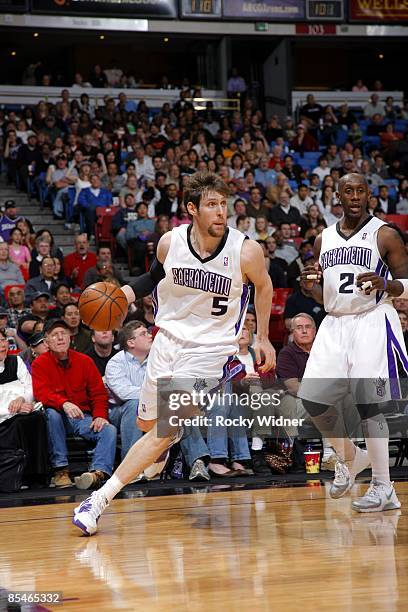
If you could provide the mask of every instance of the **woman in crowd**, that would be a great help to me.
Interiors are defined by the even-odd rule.
[[[23,451],[21,458],[25,455],[23,480],[25,484],[39,483],[46,485],[48,469],[46,424],[43,414],[34,403],[31,377],[24,362],[20,356],[8,355],[8,343],[6,333],[0,329],[0,450],[4,461],[6,452],[12,457],[17,457],[17,453]]]
[[[309,229],[316,229],[319,234],[320,226],[326,227],[326,223],[323,218],[320,210],[318,204],[310,204],[307,211],[306,215],[301,219],[300,226],[301,228],[300,235],[305,238],[306,231]]]
[[[0,242],[0,289],[3,290],[8,285],[24,285],[24,279],[21,272],[19,267],[14,263],[13,263],[9,257],[9,245],[5,242]]]
[[[28,272],[29,265],[31,261],[31,255],[30,251],[27,246],[23,244],[23,236],[21,230],[16,227],[10,232],[9,245],[9,254],[10,260],[18,266],[23,266]]]
[[[181,225],[186,224],[190,224],[191,220],[188,214],[185,204],[181,202],[178,207],[176,214],[171,218],[170,223],[171,228],[175,227],[179,227]]]

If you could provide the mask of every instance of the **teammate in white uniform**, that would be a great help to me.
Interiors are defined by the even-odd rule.
[[[157,391],[158,379],[170,377],[184,392],[183,381],[191,381],[190,390],[195,382],[208,386],[208,378],[218,383],[224,378],[228,361],[238,350],[238,342],[246,310],[248,295],[248,281],[255,285],[255,306],[258,324],[257,337],[253,347],[259,364],[265,359],[259,370],[264,373],[275,366],[275,352],[267,337],[272,297],[272,285],[265,267],[263,252],[260,246],[237,231],[227,227],[227,201],[228,189],[220,177],[211,173],[196,173],[190,180],[184,194],[184,201],[192,220],[192,225],[173,229],[160,239],[155,260],[149,273],[138,278],[133,285],[122,287],[129,303],[153,290],[153,300],[156,311],[156,321],[160,329],[154,340],[149,356],[148,365],[139,403],[138,427],[147,433],[135,443],[110,479],[75,509],[73,523],[87,535],[93,535],[97,529],[97,520],[112,499],[124,486],[149,469],[149,477],[163,469],[170,445],[177,440],[179,433],[165,421],[166,430],[157,435]],[[196,406],[188,405],[182,417],[196,415]]]
[[[399,376],[407,377],[408,361],[400,322],[391,300],[404,292],[404,284],[399,279],[408,278],[408,258],[402,241],[398,233],[386,224],[367,213],[366,206],[370,192],[365,180],[360,174],[349,174],[340,179],[338,196],[343,206],[344,216],[337,224],[328,228],[315,240],[314,251],[319,263],[306,267],[302,274],[302,283],[325,308],[328,313],[320,327],[311,351],[299,392],[306,409],[338,455],[334,479],[330,491],[331,498],[341,497],[353,486],[356,475],[372,464],[372,482],[366,494],[352,502],[352,508],[360,513],[399,508],[400,504],[389,476],[388,426],[381,409],[381,403],[401,397]],[[367,451],[359,450],[350,439],[336,436],[335,427],[337,416],[333,405],[347,394],[349,388],[354,395],[361,419],[366,442]],[[319,283],[323,275],[323,290]]]

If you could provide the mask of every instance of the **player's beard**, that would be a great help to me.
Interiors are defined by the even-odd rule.
[[[217,237],[217,238],[225,234],[226,224],[224,223],[223,227],[219,226],[211,225],[208,229],[208,234],[212,237]]]

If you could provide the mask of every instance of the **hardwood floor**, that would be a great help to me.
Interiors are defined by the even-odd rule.
[[[63,606],[44,605],[42,609],[68,611],[142,610],[215,611],[245,610],[268,611],[350,610],[391,612],[408,609],[408,483],[396,483],[396,489],[403,506],[400,511],[366,514],[351,513],[349,497],[335,501],[328,498],[327,485],[292,488],[274,488],[115,500],[101,519],[99,534],[91,538],[81,537],[71,523],[72,503],[0,509],[1,542],[0,549],[0,588],[12,591],[63,591]],[[361,494],[366,486],[358,485],[353,492]]]

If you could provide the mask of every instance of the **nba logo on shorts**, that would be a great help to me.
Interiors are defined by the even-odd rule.
[[[228,267],[229,263],[229,258],[230,257],[226,256],[224,258],[224,266],[227,267]]]
[[[363,233],[362,238],[362,240],[366,240],[367,234],[368,233]]]
[[[146,406],[143,402],[141,405],[141,408],[142,412],[146,412]]]

